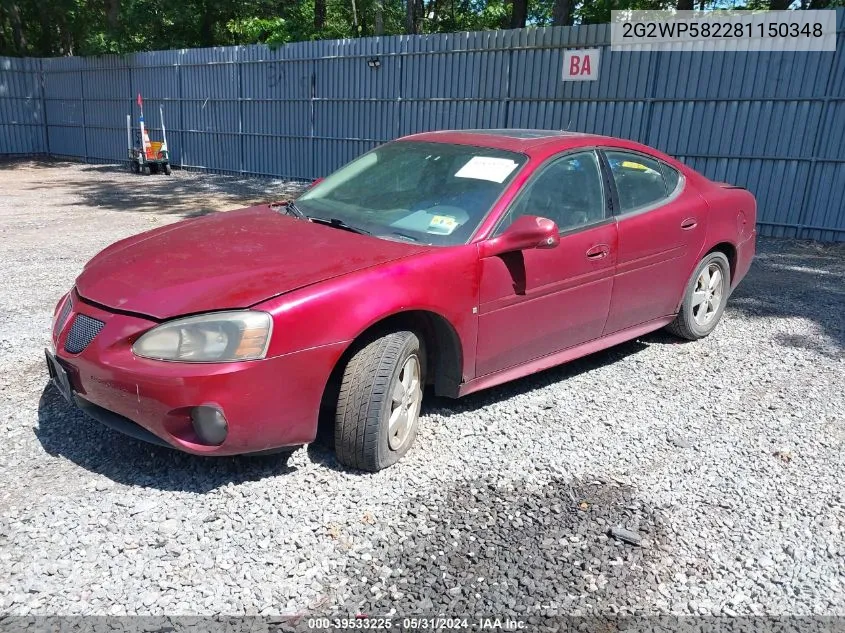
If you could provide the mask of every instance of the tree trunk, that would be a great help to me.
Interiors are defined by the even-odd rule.
[[[416,23],[415,14],[416,0],[406,0],[406,12],[405,29],[407,34],[416,34]]]
[[[440,20],[440,13],[437,0],[429,0],[427,8],[425,12],[425,18],[430,20],[432,24],[437,25]],[[437,30],[437,26],[433,26],[432,29],[433,32]]]
[[[109,30],[113,32],[117,30],[119,24],[120,6],[120,0],[105,0],[104,4],[106,20],[107,25]]]
[[[422,0],[406,0],[406,34],[419,34],[422,30],[422,19],[424,11]]]
[[[20,9],[16,2],[7,0],[4,4],[7,13],[9,17],[10,24],[12,29],[12,36],[15,49],[17,53],[22,55],[26,53],[27,42],[20,14]]]
[[[14,53],[11,42],[7,40],[6,34],[7,28],[6,30],[7,19],[5,7],[3,3],[0,3],[0,55],[11,55]]]
[[[351,4],[353,15],[353,33],[356,37],[360,35],[360,31],[359,27],[356,0],[351,0]]]
[[[39,5],[38,11],[41,28],[39,39],[39,53],[43,56],[53,56],[55,51],[54,39],[53,35],[54,31],[50,13],[51,9],[46,2]]]
[[[73,35],[70,28],[69,28],[65,14],[60,14],[58,25],[60,44],[61,42],[60,51],[63,55],[70,56],[74,56],[74,42]]]
[[[380,36],[384,34],[384,0],[375,0],[374,32],[375,36]]]
[[[200,42],[203,47],[209,47],[214,45],[213,36],[213,27],[214,23],[212,13],[211,1],[207,0],[204,3],[204,10],[201,23],[200,34]]]
[[[571,0],[555,0],[553,8],[553,26],[571,26],[573,17],[572,12],[572,5]]]
[[[528,0],[513,0],[511,17],[510,28],[524,28],[526,25],[528,4]]]
[[[423,22],[425,15],[425,11],[424,7],[423,0],[416,0],[415,5],[415,33],[419,34],[423,34]]]
[[[326,18],[326,0],[315,0],[314,21],[314,28],[318,33],[324,30]]]

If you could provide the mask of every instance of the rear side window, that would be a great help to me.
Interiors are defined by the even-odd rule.
[[[680,179],[680,173],[675,169],[664,163],[661,163],[662,172],[666,186],[667,195],[671,195],[677,187]]]
[[[678,172],[657,160],[635,153],[612,151],[605,151],[609,163],[619,197],[620,213],[626,212],[658,203],[669,196],[676,189],[680,176]]]

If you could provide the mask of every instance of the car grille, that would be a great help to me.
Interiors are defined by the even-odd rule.
[[[101,330],[105,324],[101,321],[94,319],[83,314],[77,314],[69,331],[65,344],[65,351],[76,354],[84,350]]]
[[[64,303],[58,316],[55,322],[53,333],[56,337],[63,327],[71,309],[72,305],[72,301],[69,296]]]

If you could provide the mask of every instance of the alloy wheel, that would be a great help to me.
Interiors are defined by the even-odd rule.
[[[416,355],[411,355],[406,360],[398,376],[392,391],[391,409],[388,426],[388,442],[390,449],[397,450],[403,445],[412,429],[414,428],[419,415],[422,398],[422,387],[420,379],[421,372],[419,360]]]
[[[724,288],[724,278],[721,268],[718,263],[712,262],[702,270],[696,282],[696,286],[692,296],[692,308],[694,321],[700,326],[705,326],[715,317],[721,305]]]

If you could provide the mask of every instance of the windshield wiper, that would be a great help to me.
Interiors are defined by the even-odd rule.
[[[420,242],[420,239],[404,233],[396,231],[394,231],[390,234],[402,238],[408,241],[417,243]]]
[[[271,202],[269,205],[272,210],[280,210],[300,219],[309,220],[309,218],[297,207],[295,202],[291,200],[292,201],[287,201]]]
[[[359,234],[371,235],[372,233],[364,229],[347,224],[345,221],[337,218],[329,218],[329,219],[311,216],[306,216],[310,221],[352,232]]]

